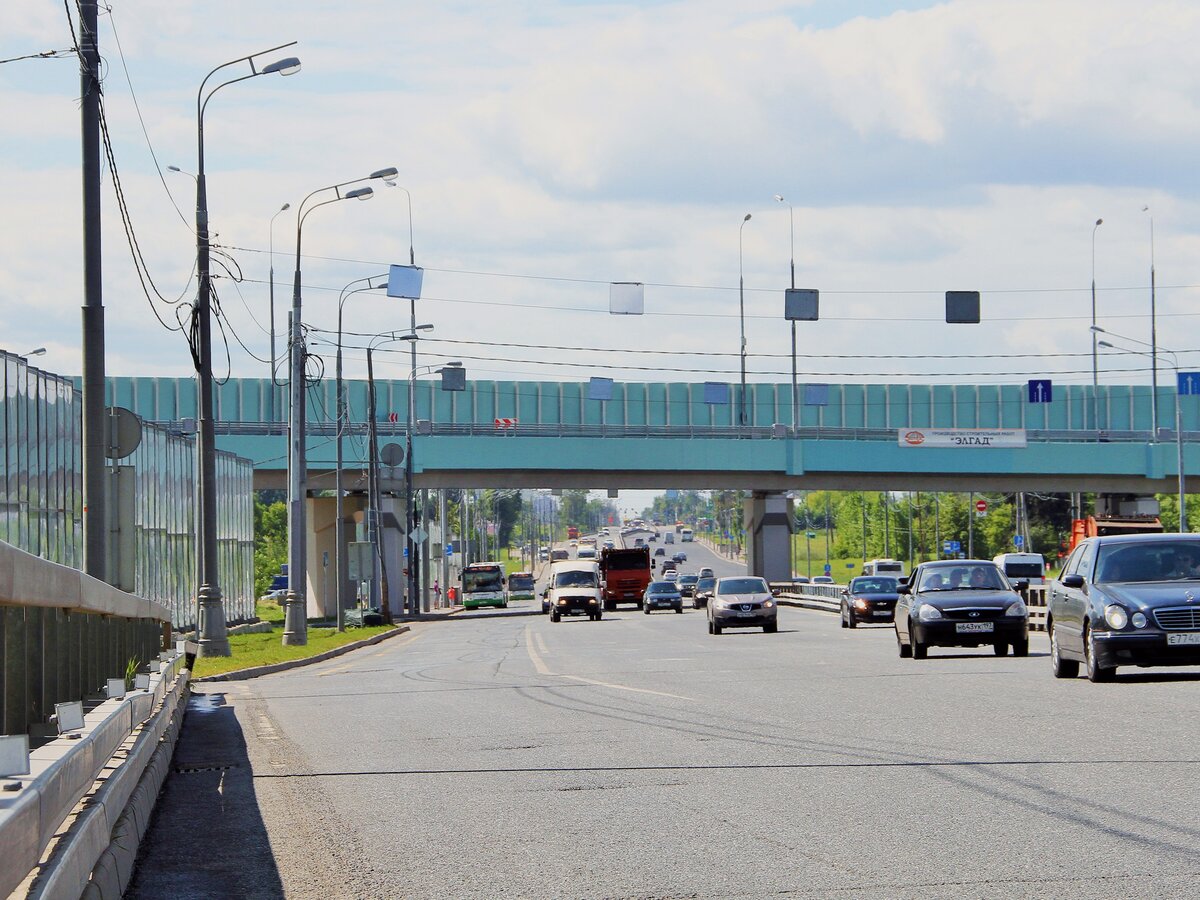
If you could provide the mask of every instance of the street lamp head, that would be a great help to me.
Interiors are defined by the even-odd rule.
[[[1095,333],[1107,333],[1103,327],[1097,325],[1093,325],[1088,329]]]
[[[787,202],[784,197],[784,196],[779,194],[775,194],[774,197],[775,200],[782,203]]]
[[[178,173],[182,173],[182,170],[178,166],[172,165],[168,165],[167,167],[169,171],[177,172]]]
[[[369,187],[356,188],[347,192],[344,199],[350,199],[369,200],[373,194],[373,188]]]
[[[744,217],[743,222],[748,221],[753,217],[750,213],[746,213]]]
[[[27,352],[21,356],[26,359],[27,357],[44,355],[48,350],[44,347],[40,347]]]
[[[432,331],[435,326],[431,323],[427,323],[416,326],[416,331]]]
[[[444,367],[449,368],[462,368],[464,364],[460,361],[450,361],[446,363]]]
[[[398,171],[396,167],[388,167],[371,173],[369,179],[381,179],[388,183],[395,181],[398,177]]]
[[[261,74],[271,74],[278,73],[286,77],[294,74],[300,71],[301,67],[301,61],[296,57],[288,57],[269,64],[263,68]]]
[[[1098,227],[1103,224],[1103,220],[1102,218],[1098,218],[1095,223],[1094,227]]]
[[[282,212],[287,210],[290,209],[290,202],[285,202],[281,207],[279,211]]]
[[[1113,349],[1117,349],[1113,344],[1107,341],[1102,340],[1098,342],[1098,346],[1102,348]]]

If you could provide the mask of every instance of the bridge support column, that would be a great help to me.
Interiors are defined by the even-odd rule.
[[[747,544],[747,569],[749,574],[764,577],[768,582],[779,581],[791,580],[791,537],[793,530],[792,500],[782,492],[756,492],[744,503],[744,522]]]

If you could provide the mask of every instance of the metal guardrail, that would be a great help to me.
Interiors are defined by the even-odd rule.
[[[45,724],[56,703],[87,699],[101,693],[108,678],[123,677],[131,659],[140,667],[158,656],[171,620],[170,610],[164,605],[122,592],[77,570],[35,556],[0,541],[0,669],[4,674],[0,700],[0,734],[26,734]]]
[[[415,432],[420,435],[449,436],[630,438],[706,438],[740,440],[776,440],[780,439],[882,441],[894,443],[897,439],[897,428],[865,428],[806,426],[793,430],[786,426],[643,425],[615,424],[519,423],[509,428],[497,429],[492,422],[466,423],[429,422],[422,420]],[[1037,443],[1148,443],[1154,436],[1150,430],[1025,429],[1027,441]],[[215,426],[218,435],[286,435],[286,423],[218,421]],[[336,436],[336,422],[311,421],[306,426],[310,436]],[[379,422],[379,435],[404,435],[405,423]],[[344,433],[366,436],[366,423],[350,423]],[[173,430],[181,430],[183,426],[180,421],[161,421],[154,424]],[[1175,439],[1174,433],[1163,429],[1158,437],[1159,442],[1169,442]],[[1189,442],[1200,440],[1200,432],[1184,431],[1184,440]]]

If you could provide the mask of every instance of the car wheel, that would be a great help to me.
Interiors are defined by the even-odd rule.
[[[1006,656],[1008,652],[1008,647],[1007,643],[1000,642],[993,645],[994,653],[996,656],[1001,657]]]
[[[722,632],[722,626],[718,625],[714,621],[712,625],[712,633],[715,635],[720,635]]]
[[[561,614],[556,611],[552,611],[550,614],[551,622],[559,622],[561,619]]]
[[[901,658],[911,658],[911,647],[903,642],[897,629],[895,633],[899,656]]]
[[[1085,655],[1086,673],[1089,681],[1097,683],[1112,681],[1116,672],[1116,667],[1102,667],[1097,664],[1096,659],[1093,630],[1088,626],[1085,636]]]
[[[853,629],[857,627],[857,622],[854,611],[848,607],[847,612],[847,628]]]
[[[597,611],[595,615],[595,621],[599,621],[603,618],[603,614],[602,611]]]
[[[1016,657],[1027,657],[1029,652],[1029,645],[1028,638],[1023,639],[1025,640],[1015,641],[1012,646],[1013,656]]]
[[[682,605],[675,608],[675,612],[678,614],[682,614],[683,610]]]
[[[763,626],[764,633],[773,634],[778,632],[778,626],[777,622],[774,622]]]
[[[848,628],[847,617],[847,608],[845,604],[842,604],[840,610],[840,624],[843,629]]]
[[[910,643],[912,658],[916,660],[921,660],[927,658],[928,645],[919,641],[916,632],[910,628]]]
[[[651,610],[647,607],[646,606],[643,610],[644,614],[649,615]]]
[[[1074,678],[1078,676],[1079,664],[1077,660],[1067,660],[1062,657],[1055,627],[1052,622],[1049,626],[1050,636],[1052,672],[1055,678]]]
[[[714,634],[713,623],[710,619],[707,623],[709,635]]]

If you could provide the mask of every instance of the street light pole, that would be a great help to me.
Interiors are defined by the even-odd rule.
[[[792,385],[792,427],[794,435],[798,427],[799,419],[797,356],[796,322],[793,318],[790,322],[791,329]],[[795,290],[794,239],[794,210],[792,204],[781,195],[774,195],[776,201],[787,204],[789,211],[790,257],[790,287]]]
[[[743,258],[743,237],[744,225],[752,218],[751,213],[746,213],[739,227],[739,314],[740,336],[740,387],[739,424],[744,428],[747,424],[746,401],[746,344],[744,318],[744,281]]]
[[[368,176],[321,188],[308,194],[297,209],[296,246],[290,339],[289,433],[288,536],[288,592],[285,599],[285,617],[282,643],[286,646],[307,644],[307,610],[306,587],[307,574],[306,489],[306,386],[305,367],[306,351],[303,334],[301,272],[302,232],[305,219],[314,209],[347,199],[368,200],[374,193],[369,186],[343,192],[344,187],[375,179],[391,180],[397,176],[397,169],[390,167],[372,173]],[[334,197],[308,205],[309,200],[326,191],[334,191]]]
[[[191,349],[197,373],[199,433],[197,443],[200,548],[197,557],[198,606],[197,639],[199,656],[229,656],[231,652],[226,629],[223,600],[219,585],[216,498],[216,459],[211,348],[211,299],[210,246],[204,150],[204,114],[208,102],[223,87],[266,74],[290,75],[300,70],[300,59],[291,56],[271,63],[259,70],[255,62],[257,57],[294,45],[294,41],[221,64],[207,74],[199,87],[196,98],[198,166],[196,180],[197,300],[193,311],[194,341]],[[243,62],[250,64],[250,73],[218,84],[205,94],[210,77],[223,69]]]
[[[335,374],[336,448],[335,491],[336,497],[335,530],[337,582],[335,592],[337,631],[344,631],[344,592],[347,575],[345,555],[344,489],[343,484],[343,439],[349,420],[343,380],[343,304],[355,293],[386,287],[386,275],[367,277],[350,282],[342,290],[338,306],[338,326]],[[366,281],[365,286],[350,290],[353,286]],[[380,276],[384,279],[382,283],[371,283]]]
[[[273,231],[275,220],[279,215],[290,208],[290,203],[285,202],[275,214],[271,217],[269,227],[269,336],[270,344],[269,348],[270,360],[267,412],[268,421],[272,423],[275,421],[276,354],[276,342],[273,249]]]
[[[1151,300],[1151,339],[1152,383],[1152,428],[1156,441],[1158,430],[1157,391],[1158,387],[1157,366],[1158,359],[1156,329],[1156,279],[1155,268],[1154,223],[1153,214],[1150,213],[1150,255],[1151,259],[1150,274]],[[1149,206],[1145,206],[1142,212],[1150,212]]]
[[[1097,339],[1093,330],[1092,340],[1092,372],[1093,376],[1092,417],[1092,428],[1098,430],[1098,357]],[[1098,218],[1095,222],[1092,233],[1091,282],[1091,324],[1094,330],[1097,325],[1097,313],[1095,267],[1095,240],[1096,232],[1103,223],[1103,218]]]

